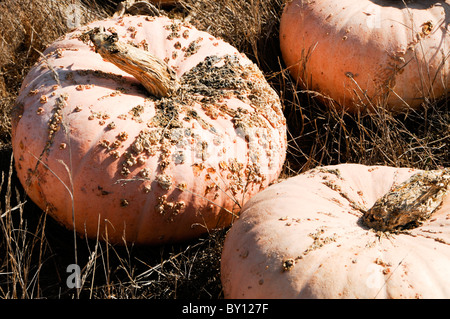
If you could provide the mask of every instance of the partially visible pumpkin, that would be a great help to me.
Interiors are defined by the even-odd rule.
[[[148,244],[157,244],[190,239],[217,227],[228,225],[245,201],[277,178],[285,158],[286,144],[285,122],[279,98],[256,65],[230,45],[181,21],[166,17],[125,16],[96,22],[67,34],[52,44],[24,80],[13,115],[12,142],[17,174],[29,196],[35,203],[68,228],[74,227],[81,236],[106,238],[118,244],[124,241]],[[154,62],[178,85],[160,95],[148,92],[136,79],[148,75],[159,85],[162,80],[151,70],[142,71],[132,60],[133,75],[124,71],[126,66],[115,61],[121,68],[106,60],[118,54],[116,44],[120,44],[125,56],[131,52],[143,57],[154,57]],[[101,45],[95,49],[88,35]],[[144,65],[149,61],[137,61]]]
[[[367,166],[356,164],[342,164],[333,166],[319,167],[271,186],[255,196],[244,206],[239,219],[233,224],[226,237],[221,260],[221,272],[224,294],[226,298],[384,298],[450,298],[450,197],[448,193],[450,181],[450,170],[426,172],[407,168],[397,168],[382,166]],[[413,216],[419,211],[422,216]]]
[[[448,60],[450,36],[448,30],[450,5],[445,1],[389,1],[356,0],[338,1],[328,0],[316,1],[292,0],[287,3],[281,18],[280,33],[280,45],[284,60],[294,78],[302,86],[335,100],[340,107],[352,112],[365,111],[367,106],[372,111],[381,106],[396,112],[404,111],[410,108],[418,109],[423,102],[441,97],[448,93],[450,68]]]

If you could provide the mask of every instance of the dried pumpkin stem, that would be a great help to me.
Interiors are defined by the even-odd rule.
[[[179,87],[179,83],[176,74],[165,62],[146,51],[135,47],[131,45],[119,42],[117,34],[107,34],[103,28],[94,28],[89,34],[91,40],[95,47],[96,51],[107,61],[112,63],[124,71],[136,78],[147,90],[151,94],[157,97],[168,97],[174,94]]]
[[[450,169],[444,169],[444,170],[426,171],[413,175],[406,181],[395,187],[389,192],[375,202],[375,203],[363,216],[363,222],[368,226],[378,231],[396,231],[410,229],[419,226],[424,221],[430,218],[433,213],[438,209],[447,195],[450,182]]]

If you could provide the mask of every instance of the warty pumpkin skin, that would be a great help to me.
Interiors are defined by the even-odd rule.
[[[447,93],[449,72],[450,68],[447,59],[449,51],[448,43],[450,39],[448,28],[450,18],[448,14],[450,6],[447,1],[409,1],[406,5],[401,1],[373,1],[369,0],[337,1],[316,1],[294,0],[287,3],[281,18],[280,27],[280,44],[283,58],[291,73],[301,86],[332,98],[342,107],[351,112],[366,111],[366,105],[369,111],[374,111],[377,107],[386,105],[393,112],[401,112],[410,108],[418,109],[425,99],[439,98]]]
[[[213,228],[228,225],[245,201],[277,178],[284,160],[286,145],[285,121],[279,99],[254,64],[230,45],[183,22],[165,17],[125,16],[93,23],[70,33],[55,42],[44,52],[44,56],[30,71],[24,80],[13,116],[12,142],[17,174],[30,198],[44,210],[69,229],[74,227],[81,236],[107,238],[111,242],[133,242],[145,244],[157,244],[193,238]],[[158,98],[149,94],[135,78],[101,57],[83,35],[97,26],[118,34],[114,38],[122,43],[128,43],[150,53],[169,65],[178,79],[181,88],[174,95]]]
[[[427,220],[422,221],[413,227],[386,232],[373,229],[364,224],[362,211],[369,210],[375,202],[397,185],[400,189],[403,182],[421,171],[407,168],[397,168],[382,166],[367,166],[356,164],[343,164],[316,168],[271,186],[253,197],[245,205],[238,220],[234,222],[227,235],[224,245],[221,262],[221,275],[225,298],[279,298],[283,299],[306,298],[330,299],[341,298],[450,298],[450,196],[444,195],[440,205]],[[450,175],[447,169],[445,185],[448,194]]]

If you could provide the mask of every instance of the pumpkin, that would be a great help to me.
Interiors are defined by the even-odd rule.
[[[271,186],[253,197],[245,205],[238,220],[234,222],[226,236],[221,259],[221,279],[226,298],[280,298],[284,299],[309,298],[450,298],[450,197],[448,191],[450,180],[450,170],[423,171],[415,169],[353,164],[341,164],[316,168]]]
[[[80,236],[107,238],[112,243],[132,242],[144,244],[157,244],[181,241],[194,238],[214,228],[229,225],[245,201],[278,177],[286,153],[286,126],[279,98],[255,64],[229,44],[193,27],[189,23],[163,16],[124,16],[94,22],[65,35],[49,46],[24,80],[13,112],[12,143],[17,174],[30,198],[40,207],[69,229],[75,229]]]
[[[334,99],[336,107],[352,112],[376,111],[380,106],[394,112],[402,112],[409,109],[419,109],[423,102],[439,98],[446,94],[448,86],[449,65],[447,61],[449,36],[447,28],[449,22],[447,2],[425,1],[375,1],[367,0],[331,1],[314,1],[292,0],[286,4],[280,22],[280,45],[283,58],[287,67],[295,79],[302,87],[319,93],[322,97]]]

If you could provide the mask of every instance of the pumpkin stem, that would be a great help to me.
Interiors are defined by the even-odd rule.
[[[362,217],[363,223],[372,228],[378,231],[387,231],[394,232],[417,227],[421,225],[423,221],[429,219],[434,212],[439,208],[447,194],[450,183],[450,169],[445,169],[441,170],[427,171],[418,173],[412,176],[406,181],[395,187],[389,192],[375,202],[375,203]]]
[[[151,94],[159,98],[168,97],[175,94],[179,87],[179,83],[175,71],[170,68],[165,62],[148,52],[128,44],[122,43],[118,41],[117,33],[107,34],[103,27],[94,29],[88,32],[90,39],[94,45],[97,52],[107,61],[112,63],[124,71],[135,77],[147,90]]]

